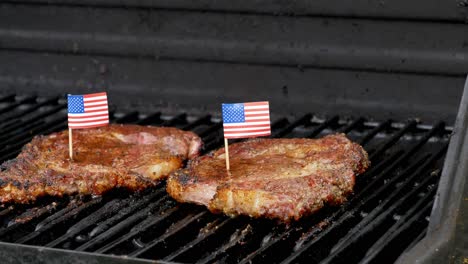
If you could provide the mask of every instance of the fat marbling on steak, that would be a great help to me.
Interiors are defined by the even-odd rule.
[[[355,183],[355,176],[365,171],[370,164],[367,153],[360,145],[352,142],[344,134],[328,135],[320,139],[257,139],[230,145],[229,150],[231,169],[228,174],[225,165],[225,152],[223,148],[192,160],[187,168],[177,171],[168,178],[167,190],[170,195],[178,201],[195,203],[207,206],[211,212],[223,212],[229,216],[242,215],[279,219],[283,221],[297,220],[303,216],[315,212],[326,204],[341,204],[352,191]]]
[[[61,196],[74,193],[99,195],[113,188],[121,187],[133,190],[140,190],[166,177],[172,172],[181,167],[186,159],[198,156],[201,145],[201,139],[193,133],[180,130],[175,128],[128,125],[110,125],[104,127],[73,131],[73,162],[69,157],[68,130],[46,136],[35,136],[31,142],[24,146],[17,158],[4,163],[0,172],[0,203],[10,202],[25,203],[34,200],[38,197],[47,195],[54,196]]]

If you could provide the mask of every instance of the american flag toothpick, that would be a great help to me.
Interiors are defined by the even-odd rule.
[[[80,129],[104,126],[109,123],[107,92],[102,92],[98,93],[79,95],[68,95],[68,116],[69,138],[69,154],[71,161],[73,159],[72,129]]]
[[[236,104],[222,104],[223,125],[225,146],[226,166],[227,170],[230,171],[228,144],[228,139],[257,137],[262,136],[267,136],[271,135],[270,115],[269,108],[269,101],[263,101],[261,102],[235,103]]]

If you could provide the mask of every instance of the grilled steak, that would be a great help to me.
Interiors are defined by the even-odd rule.
[[[130,125],[109,125],[109,126],[92,129],[73,131],[73,161],[69,160],[68,130],[46,136],[38,136],[25,146],[16,159],[3,163],[0,175],[0,202],[11,202],[26,203],[44,195],[59,196],[76,193],[98,195],[116,187],[123,187],[132,190],[139,190],[155,183],[183,165],[184,159],[197,157],[201,146],[201,139],[192,132],[186,132],[175,128],[149,127]]]
[[[192,160],[187,168],[178,171],[169,177],[167,185],[167,192],[178,201],[195,203],[207,206],[211,212],[223,212],[231,216],[243,214],[253,217],[263,217],[279,219],[283,221],[296,220],[307,214],[313,213],[327,204],[341,204],[346,200],[346,196],[352,192],[355,181],[355,176],[365,171],[369,165],[368,155],[361,146],[352,142],[342,134],[337,134],[318,139],[257,139],[230,145],[229,150],[231,171],[227,172],[225,166],[225,153],[223,148]]]

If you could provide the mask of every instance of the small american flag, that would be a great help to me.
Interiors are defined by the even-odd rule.
[[[224,137],[229,139],[236,138],[245,138],[263,136],[269,136],[271,133],[270,121],[269,104],[268,100],[261,102],[253,102],[229,104],[222,104],[223,125],[224,131]]]
[[[106,91],[101,93],[97,93],[81,95],[68,95],[68,124],[69,128],[74,129],[88,128],[95,127],[104,126],[109,123],[108,104]]]

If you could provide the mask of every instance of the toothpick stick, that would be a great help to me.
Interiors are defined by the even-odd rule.
[[[69,128],[69,154],[70,160],[73,160],[73,150],[72,135],[72,130],[73,129]]]
[[[224,138],[225,146],[225,153],[226,167],[227,171],[230,171],[229,153],[228,146],[228,139],[226,138]]]

